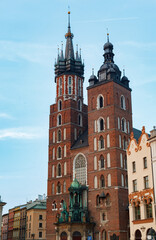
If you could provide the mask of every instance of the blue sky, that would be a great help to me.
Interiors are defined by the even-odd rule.
[[[48,153],[48,129],[49,107],[55,100],[54,67],[54,62],[57,55],[57,49],[61,44],[62,40],[65,46],[65,40],[64,36],[67,30],[67,17],[68,5],[70,5],[71,15],[71,25],[74,36],[74,47],[77,43],[82,50],[82,57],[85,63],[85,77],[84,90],[85,102],[87,102],[87,95],[86,88],[88,84],[88,79],[91,74],[91,69],[94,68],[96,74],[103,62],[103,46],[106,41],[107,28],[109,29],[110,39],[114,46],[115,62],[121,70],[125,67],[126,76],[129,78],[132,91],[133,126],[140,129],[144,124],[148,133],[156,123],[155,119],[156,111],[154,107],[156,100],[156,33],[155,29],[156,17],[156,0],[151,0],[147,1],[143,0],[111,0],[107,1],[101,0],[10,0],[0,0],[0,118],[0,193],[2,199],[8,203],[4,208],[4,214],[10,208],[36,198],[38,194],[46,193],[47,189],[46,185],[47,179]]]

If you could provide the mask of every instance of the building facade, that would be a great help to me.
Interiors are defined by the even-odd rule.
[[[153,181],[153,177],[151,159],[151,150],[149,141],[149,137],[147,133],[145,133],[145,129],[143,126],[141,135],[138,141],[135,139],[133,133],[131,135],[131,139],[127,151],[128,175],[129,197],[129,205],[130,227],[130,239],[133,240],[138,239],[146,240],[148,232],[151,227],[156,230],[155,216],[154,205],[154,196]]]
[[[88,95],[88,106],[84,104],[83,99],[84,66],[81,60],[81,54],[77,49],[75,54],[72,41],[73,37],[70,25],[70,11],[68,14],[68,31],[66,35],[66,42],[65,55],[62,48],[55,65],[56,103],[50,106],[49,129],[49,148],[47,206],[47,240],[61,239],[63,237],[61,232],[56,232],[56,228],[57,216],[62,212],[62,204],[65,201],[69,207],[69,194],[68,190],[75,177],[82,186],[87,186],[87,209],[95,224],[93,235],[93,239],[119,239],[123,240],[128,239],[128,210],[127,212],[128,200],[127,161],[126,152],[127,145],[132,127],[131,90],[129,87],[129,79],[125,76],[121,77],[121,71],[114,62],[113,46],[109,41],[109,35],[104,46],[104,62],[98,72],[98,78],[93,73],[89,80],[89,85],[87,89]],[[70,234],[70,239],[76,239],[74,230]],[[79,238],[83,237],[79,231]],[[88,236],[87,228],[85,235]],[[83,199],[86,199],[84,194]]]
[[[2,223],[3,221],[2,226],[2,235],[1,239],[3,240],[7,240],[8,238],[8,217],[9,215],[8,214],[4,214],[2,218]]]
[[[3,207],[6,203],[1,200],[1,195],[0,197],[0,240],[1,238],[1,233],[2,219],[2,213]]]

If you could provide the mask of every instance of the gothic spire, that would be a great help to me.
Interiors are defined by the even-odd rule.
[[[66,42],[65,57],[66,61],[67,60],[71,59],[74,60],[74,52],[72,38],[75,36],[71,33],[70,20],[70,11],[68,11],[68,31],[65,36],[66,40],[67,38]]]

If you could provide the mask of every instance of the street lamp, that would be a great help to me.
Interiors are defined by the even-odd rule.
[[[156,238],[156,233],[154,229],[152,228],[151,227],[147,234],[147,239],[150,240],[155,240]]]

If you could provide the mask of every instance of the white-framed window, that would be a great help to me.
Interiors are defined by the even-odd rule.
[[[53,161],[55,158],[55,148],[53,148]]]
[[[58,163],[57,168],[57,177],[61,177],[62,176],[62,172],[61,165],[62,164]]]
[[[62,123],[62,116],[63,115],[59,114],[57,116],[57,126],[60,126]]]
[[[105,186],[105,180],[103,175],[101,175],[100,178],[100,188],[106,187]]]
[[[60,98],[58,101],[58,111],[61,111],[62,109],[62,100]]]
[[[110,153],[107,153],[107,168],[110,168],[111,166],[110,157]]]
[[[66,145],[64,145],[64,157],[66,157]]]
[[[97,149],[97,140],[98,139],[94,138],[94,151],[98,150]]]
[[[53,164],[52,169],[52,177],[55,177],[55,166]]]
[[[123,149],[126,150],[127,148],[127,141],[125,136],[124,135],[123,142]]]
[[[81,126],[82,126],[82,115],[80,113],[78,116],[78,125]]]
[[[61,142],[61,131],[62,130],[58,129],[57,134],[57,141],[60,142]]]
[[[109,117],[107,117],[107,129],[111,128],[110,127],[109,121]]]
[[[103,136],[100,136],[99,141],[99,150],[104,149],[104,140]]]
[[[97,158],[98,157],[94,156],[94,170],[97,170]]]
[[[62,94],[62,78],[59,78],[59,96],[63,95]]]
[[[122,109],[126,110],[125,98],[122,94],[120,100],[120,105]]]
[[[64,140],[66,140],[66,128],[64,128]]]
[[[122,118],[121,121],[121,129],[123,132],[127,132],[126,126],[126,122],[125,118]]]
[[[121,144],[121,135],[119,135],[119,147],[121,148],[122,147]]]
[[[107,148],[111,147],[110,146],[110,136],[111,135],[107,134]]]
[[[130,128],[129,121],[127,121],[127,132],[130,133]]]
[[[57,194],[60,194],[61,192],[61,185],[59,181],[57,184]]]
[[[72,93],[72,77],[70,75],[68,78],[68,94],[71,95]]]
[[[67,164],[68,163],[64,162],[64,175],[67,175]]]
[[[81,111],[82,111],[82,103],[80,99],[78,101],[78,110]]]
[[[61,159],[62,157],[62,148],[59,146],[57,149],[57,159]]]
[[[124,167],[126,171],[127,169],[127,155],[125,155],[124,160]]]
[[[87,162],[85,156],[81,153],[79,154],[74,158],[73,169],[73,176],[74,178],[76,173],[76,177],[78,181],[82,184],[87,184]]]
[[[111,185],[111,174],[108,174],[107,179],[108,183],[108,187],[112,186]]]
[[[122,169],[123,167],[123,156],[121,152],[120,154],[120,165]]]
[[[121,174],[121,186],[124,187],[124,176],[125,175]]]
[[[105,127],[105,123],[103,118],[101,116],[98,120],[98,132],[104,131]]]
[[[53,133],[53,143],[55,143],[55,130]]]
[[[101,95],[98,95],[97,100],[97,109],[103,108],[104,106],[104,99],[103,95],[99,94]]]
[[[101,155],[100,158],[100,163],[99,161],[100,165],[100,169],[105,169],[105,161],[103,155]]]
[[[120,129],[120,118],[118,116],[118,129]]]
[[[94,176],[94,188],[95,188],[99,187],[97,185],[97,176]]]

